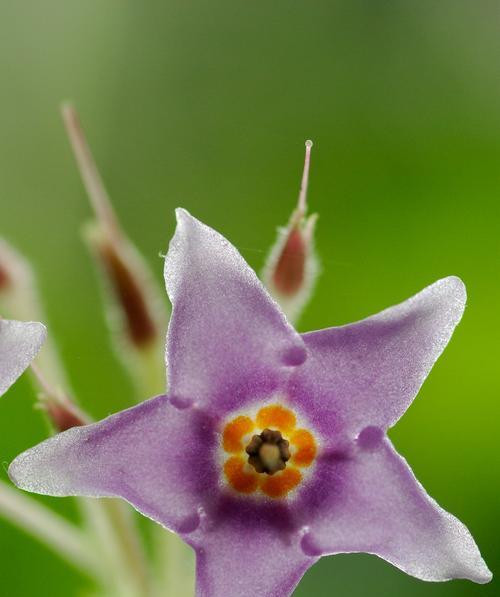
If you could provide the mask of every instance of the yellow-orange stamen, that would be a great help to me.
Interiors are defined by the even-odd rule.
[[[279,405],[270,405],[259,410],[257,414],[257,425],[261,428],[268,428],[277,429],[284,433],[288,433],[292,431],[296,424],[296,418],[293,412]]]
[[[244,447],[241,441],[243,437],[254,429],[254,423],[249,417],[243,416],[239,416],[228,423],[225,427],[223,433],[223,447],[226,452],[236,453],[242,451]]]
[[[242,457],[234,456],[227,460],[224,466],[224,470],[230,484],[235,490],[241,493],[253,493],[257,489],[259,482],[259,475],[254,471],[248,472],[244,470],[245,462]]]
[[[302,476],[299,470],[292,467],[288,467],[283,471],[273,476],[267,476],[262,483],[261,488],[264,493],[270,497],[276,498],[283,497],[292,490],[300,483]]]
[[[295,448],[291,461],[298,466],[309,466],[313,461],[317,451],[314,439],[311,433],[305,429],[298,429],[291,437],[291,443]]]

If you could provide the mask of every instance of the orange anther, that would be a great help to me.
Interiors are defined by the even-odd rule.
[[[267,428],[281,430],[284,434],[292,431],[296,423],[296,418],[293,412],[277,404],[275,405],[271,405],[260,409],[257,415],[257,425],[262,429]]]
[[[272,476],[267,476],[263,482],[261,488],[264,493],[270,497],[276,498],[283,497],[300,483],[302,476],[299,470],[292,467],[287,467],[285,470]]]
[[[241,441],[244,436],[252,431],[254,427],[254,423],[249,417],[243,416],[239,416],[228,423],[223,430],[223,446],[225,451],[234,453],[242,451],[244,448]]]
[[[294,449],[291,461],[296,465],[306,467],[312,463],[315,457],[317,449],[316,446],[315,441],[311,433],[305,429],[298,429],[291,437],[290,443],[296,448]]]
[[[259,476],[255,471],[251,472],[244,471],[245,461],[243,458],[236,456],[232,456],[224,463],[224,470],[230,484],[238,492],[247,494],[256,491],[259,483]]]

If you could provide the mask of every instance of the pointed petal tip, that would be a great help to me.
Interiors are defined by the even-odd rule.
[[[195,227],[197,226],[201,228],[206,226],[200,221],[196,218],[186,209],[178,206],[175,210],[176,222],[176,228],[172,241],[181,232],[187,227],[191,226]]]
[[[465,284],[459,277],[452,275],[439,280],[429,287],[430,289],[434,289],[439,296],[451,307],[456,314],[455,322],[458,323],[463,315],[467,300],[467,293]]]
[[[486,584],[492,581],[493,575],[484,561],[482,561],[482,565],[481,569],[478,573],[477,577],[471,580],[479,584]]]
[[[28,367],[38,353],[46,338],[47,331],[44,325],[38,322],[27,322],[12,320],[5,320],[0,318],[0,395],[4,394]]]
[[[43,441],[42,443],[26,450],[17,455],[8,467],[7,472],[9,478],[15,486],[23,490],[43,494],[50,494],[48,488],[43,489],[46,475],[43,469],[44,464],[43,459]],[[62,434],[59,434],[45,441],[53,445]]]
[[[51,487],[51,482],[47,478],[47,471],[44,470],[44,464],[36,447],[27,450],[18,455],[10,464],[7,470],[8,477],[17,488],[28,492],[46,495],[58,496],[63,494]],[[49,476],[55,477],[57,471],[49,470]]]
[[[466,298],[466,287],[462,279],[455,275],[451,275],[437,281],[436,284],[440,285],[456,295],[457,297],[461,297]]]
[[[28,326],[31,331],[33,335],[34,340],[34,344],[35,356],[41,348],[45,342],[47,337],[48,332],[46,326],[39,322],[29,322]]]
[[[14,485],[20,489],[28,491],[32,490],[29,481],[29,475],[23,474],[23,462],[25,459],[26,452],[23,452],[16,457],[10,464],[7,471],[8,476],[11,481]]]
[[[29,362],[36,356],[47,337],[47,329],[45,325],[36,321],[28,321],[2,320],[0,317],[0,321],[8,325],[8,329],[12,330],[16,335],[18,343],[29,356],[30,360],[25,366],[28,366]]]
[[[493,576],[481,554],[479,548],[469,530],[461,523],[463,530],[464,542],[465,542],[462,561],[464,571],[463,578],[478,584],[487,584],[492,580]]]
[[[28,322],[33,331],[37,333],[41,341],[45,340],[47,336],[47,329],[45,325],[39,322]]]
[[[184,222],[182,221],[197,220],[191,214],[188,210],[182,207],[177,207],[175,210],[176,219],[178,224]]]

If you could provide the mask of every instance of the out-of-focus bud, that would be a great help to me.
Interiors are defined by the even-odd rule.
[[[159,288],[146,262],[122,230],[92,155],[74,107],[65,103],[62,108],[62,115],[84,185],[96,218],[85,227],[84,236],[101,271],[108,310],[108,318],[118,352],[125,361],[128,371],[132,373],[141,390],[157,394],[165,389],[165,376],[163,363],[164,341],[168,310]]]
[[[62,432],[73,427],[85,425],[91,422],[90,418],[65,394],[61,388],[53,386],[48,382],[38,364],[32,364],[31,368],[39,387],[39,407],[46,412],[48,418],[55,431]]]
[[[39,304],[34,277],[30,265],[26,259],[3,239],[0,237],[0,303],[7,316],[22,320],[37,319],[38,306]]]
[[[8,273],[4,268],[3,270],[0,263],[0,292],[4,291],[5,289],[9,287],[10,281],[10,279]]]
[[[83,414],[75,405],[68,400],[64,404],[53,401],[48,401],[45,406],[47,413],[49,419],[57,432],[63,432],[73,427],[85,425],[90,423],[90,419]]]
[[[305,159],[301,186],[297,205],[291,216],[287,226],[278,230],[278,237],[268,256],[262,275],[264,283],[272,295],[279,304],[290,321],[295,321],[300,315],[311,295],[313,287],[319,271],[318,262],[314,251],[313,240],[315,226],[317,219],[317,213],[307,217],[307,192],[312,142],[308,140],[305,144]]]
[[[33,320],[38,321],[47,321],[40,298],[34,273],[28,260],[2,238],[0,238],[0,281],[0,308],[6,317],[23,321]],[[50,335],[37,357],[36,362],[50,383],[55,386],[68,387],[64,369],[61,364]]]
[[[56,431],[63,431],[71,427],[88,423],[89,419],[71,400],[64,389],[68,387],[66,376],[53,342],[50,335],[31,367],[31,371],[34,375],[39,391],[39,401],[38,406],[47,413],[49,421]],[[12,318],[20,320],[33,320],[46,321],[34,274],[28,261],[17,251],[4,240],[0,238],[0,306],[3,313]]]
[[[159,332],[157,324],[149,307],[151,300],[146,295],[144,287],[147,283],[141,277],[141,266],[137,255],[129,245],[122,244],[119,248],[116,243],[109,242],[98,225],[87,229],[87,238],[92,246],[96,249],[100,262],[104,268],[107,279],[111,284],[117,302],[121,307],[124,323],[127,329],[127,336],[132,344],[139,348],[155,342]]]

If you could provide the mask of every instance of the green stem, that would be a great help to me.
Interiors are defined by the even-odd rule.
[[[100,567],[99,561],[91,550],[87,536],[77,527],[33,498],[11,487],[4,482],[0,480],[0,515],[10,522],[34,537],[47,546],[73,566],[88,574],[96,575]]]
[[[146,399],[166,392],[166,375],[164,357],[164,343],[157,340],[149,346],[139,350],[134,349],[132,356],[134,360],[133,366],[128,369],[133,379],[136,389],[136,398],[137,402],[141,402]]]
[[[156,581],[155,590],[155,597],[193,597],[195,589],[194,557],[192,549],[187,545],[176,535],[159,526],[154,529],[155,560],[155,577]]]
[[[144,553],[135,524],[133,512],[128,505],[115,498],[84,498],[79,500],[90,531],[96,542],[96,548],[106,567],[107,575],[105,582],[107,590],[118,597],[147,597],[151,594],[148,575]]]

